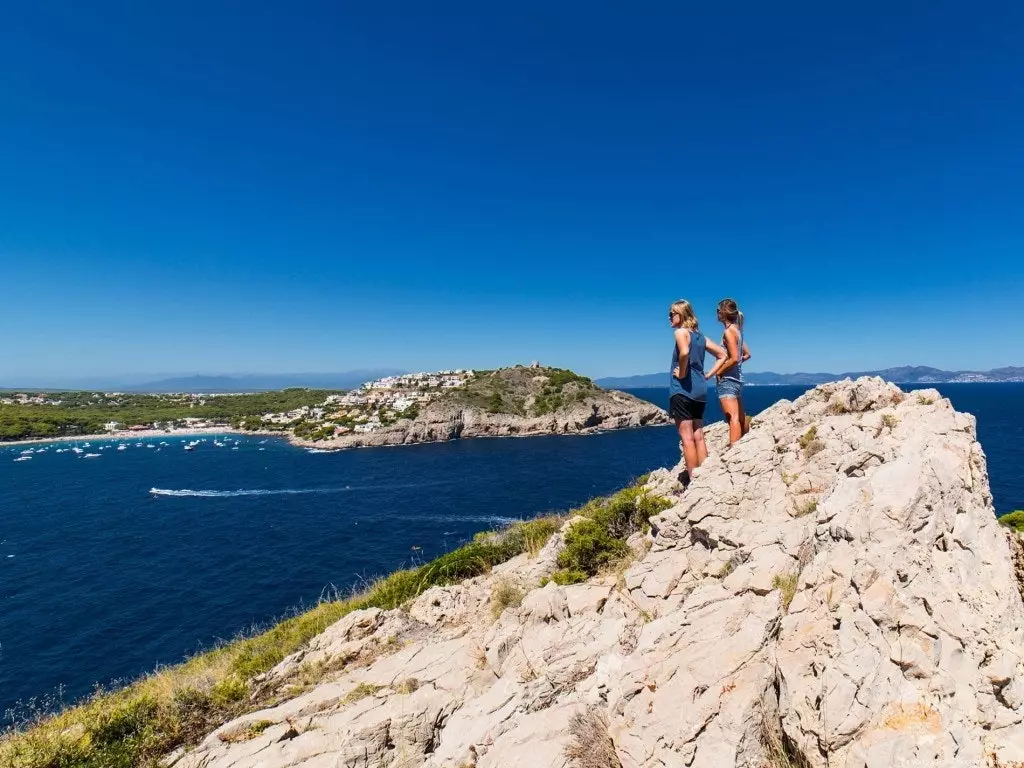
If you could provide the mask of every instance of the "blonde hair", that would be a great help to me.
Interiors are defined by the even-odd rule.
[[[732,323],[735,323],[742,331],[744,320],[744,314],[739,310],[736,300],[727,298],[720,301],[718,305],[718,311],[719,317],[727,320]]]
[[[676,313],[680,316],[681,326],[690,330],[697,330],[699,327],[699,323],[692,306],[689,301],[681,299],[673,303],[669,309],[669,313]]]

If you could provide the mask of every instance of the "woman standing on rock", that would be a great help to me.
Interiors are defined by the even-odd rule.
[[[676,425],[681,441],[684,459],[689,474],[707,458],[707,451],[702,430],[707,391],[704,369],[705,353],[709,350],[719,358],[725,357],[724,350],[708,340],[699,329],[699,324],[691,304],[685,300],[678,300],[669,307],[669,319],[674,332],[674,344],[671,364],[669,413]]]
[[[722,345],[726,353],[706,375],[707,380],[717,375],[717,387],[720,404],[729,424],[730,446],[736,442],[749,431],[742,400],[742,363],[750,358],[750,352],[744,341],[743,334],[743,315],[734,299],[728,298],[719,302],[717,312],[718,319],[725,328]]]

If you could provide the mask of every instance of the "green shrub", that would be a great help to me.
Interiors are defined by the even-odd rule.
[[[591,575],[596,573],[602,568],[625,557],[630,550],[623,540],[613,537],[606,527],[594,520],[588,519],[579,522],[570,529],[566,536],[566,546],[559,555],[557,562],[560,568],[584,572]]]
[[[1002,525],[1012,529],[1018,532],[1024,533],[1024,510],[1018,510],[1006,514],[998,518],[998,522]]]
[[[630,549],[624,540],[635,532],[648,530],[650,517],[670,507],[672,503],[661,497],[650,495],[640,486],[634,486],[623,490],[606,499],[598,499],[590,502],[577,512],[587,519],[578,522],[567,531],[565,538],[565,546],[557,561],[559,568],[568,573],[554,576],[555,580],[573,578],[580,573],[590,576],[607,567],[614,565],[630,555]]]
[[[560,586],[565,586],[584,582],[589,578],[589,574],[583,571],[568,569],[562,569],[554,572],[551,577],[551,581],[553,581]]]

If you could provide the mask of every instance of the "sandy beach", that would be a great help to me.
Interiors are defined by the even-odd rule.
[[[255,431],[245,431],[227,427],[206,427],[202,428],[186,428],[167,430],[162,429],[130,430],[120,430],[107,433],[71,436],[36,438],[0,442],[0,447],[59,442],[91,442],[114,441],[149,438],[185,437],[198,435],[225,434],[234,434],[250,436],[259,435],[271,435],[286,438],[290,436],[281,432],[274,432],[265,430]]]

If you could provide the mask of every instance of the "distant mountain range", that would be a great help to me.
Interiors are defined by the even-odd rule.
[[[771,372],[743,372],[746,384],[766,386],[801,385],[811,386],[827,382],[863,376],[879,376],[889,381],[902,384],[973,383],[1024,382],[1024,367],[1002,367],[983,372],[973,371],[948,371],[925,366],[905,366],[878,370],[841,373],[801,373],[782,374]],[[595,383],[602,387],[622,389],[635,388],[656,388],[667,387],[667,372],[620,377],[608,377],[596,379]]]
[[[233,393],[277,390],[292,387],[303,387],[317,389],[350,389],[377,378],[405,373],[396,369],[362,369],[333,373],[261,374],[169,376],[148,381],[141,377],[73,378],[47,381],[0,379],[0,388],[49,391],[60,390],[111,391],[149,393],[185,392],[190,393]]]

